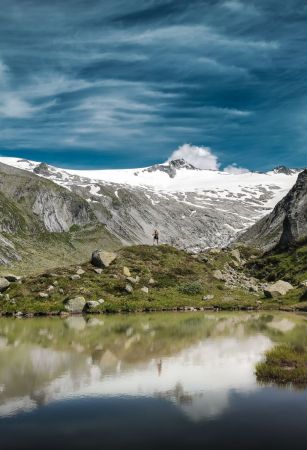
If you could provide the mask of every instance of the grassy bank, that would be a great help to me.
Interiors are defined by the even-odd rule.
[[[265,382],[274,382],[278,384],[286,384],[291,383],[297,385],[307,386],[307,348],[302,346],[298,346],[282,344],[267,352],[265,360],[259,363],[256,368],[256,374],[258,381]]]

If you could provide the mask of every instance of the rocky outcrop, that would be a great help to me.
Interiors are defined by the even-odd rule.
[[[255,246],[265,251],[276,249],[285,249],[299,242],[307,237],[307,168],[298,175],[297,181],[288,194],[277,204],[272,212],[258,222],[239,237],[239,241],[250,246]]]

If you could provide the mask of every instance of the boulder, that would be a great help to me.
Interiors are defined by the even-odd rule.
[[[91,301],[88,301],[85,305],[85,310],[90,310],[94,309],[100,305],[100,302],[98,301],[94,301],[95,300]]]
[[[225,281],[225,277],[220,270],[214,270],[212,274],[212,276],[216,279],[221,281]]]
[[[290,290],[294,288],[291,284],[282,280],[278,280],[278,281],[271,285],[266,287],[264,290],[264,295],[268,298],[275,298],[284,295]]]
[[[205,296],[204,295],[202,299],[203,301],[212,300],[214,297],[214,295],[206,295]]]
[[[133,288],[130,284],[126,284],[125,289],[128,293],[132,293],[133,292]]]
[[[129,277],[131,277],[131,274],[129,268],[125,266],[124,268],[123,266],[123,272],[124,276]]]
[[[103,272],[102,268],[94,268],[94,272],[98,274],[101,274]]]
[[[73,275],[69,277],[71,278],[69,279],[73,280],[77,280],[81,278],[80,275],[76,274]]]
[[[76,272],[76,274],[80,276],[84,274],[85,272],[83,269],[79,268]]]
[[[10,282],[5,278],[0,278],[0,292],[5,292],[3,291],[7,290],[10,285]]]
[[[131,277],[127,277],[127,281],[128,281],[133,284],[135,284],[139,281],[137,280],[139,279]]]
[[[101,251],[97,250],[92,253],[91,263],[96,267],[101,268],[109,267],[108,266],[116,259],[117,255],[117,254],[113,252]]]
[[[12,282],[16,282],[21,280],[22,278],[21,276],[17,276],[13,274],[6,274],[8,275],[4,275],[4,277],[7,281]]]
[[[69,312],[73,314],[83,313],[82,312],[85,306],[86,302],[84,298],[85,297],[80,296],[67,300],[65,303],[65,309]]]
[[[144,293],[148,294],[149,292],[149,291],[148,287],[145,286],[140,289],[143,293]]]
[[[231,255],[236,261],[240,263],[241,261],[241,257],[240,253],[238,249],[234,249],[231,252],[230,251]]]

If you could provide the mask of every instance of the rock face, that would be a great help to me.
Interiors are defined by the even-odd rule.
[[[307,237],[307,168],[298,175],[297,182],[286,196],[278,203],[270,214],[262,219],[240,236],[239,241],[251,246],[255,246],[265,251],[276,249],[285,249]]]
[[[268,298],[275,298],[286,294],[289,290],[293,289],[293,286],[289,283],[282,280],[280,280],[275,283],[269,286],[264,289],[264,295]]]
[[[7,290],[10,285],[10,282],[5,278],[0,278],[0,292],[5,292],[3,291]]]
[[[86,304],[84,297],[80,296],[73,298],[66,301],[65,305],[65,309],[69,312],[73,314],[77,314],[82,313],[83,310]]]
[[[92,253],[91,263],[96,267],[101,268],[105,268],[107,267],[116,259],[117,255],[117,253],[98,250],[97,250]]]

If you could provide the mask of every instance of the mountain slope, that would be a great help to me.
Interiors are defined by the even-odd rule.
[[[276,249],[286,249],[298,243],[307,237],[307,168],[298,175],[297,182],[285,197],[278,203],[270,214],[263,218],[243,234],[238,240],[248,245],[255,246],[265,251]]]
[[[159,228],[162,241],[174,245],[194,251],[210,247],[227,245],[237,234],[250,226],[270,211],[295,183],[298,171],[282,168],[266,173],[235,174],[223,172],[197,169],[183,160],[177,160],[141,169],[111,170],[64,170],[41,163],[13,158],[0,158],[2,162],[36,174],[43,179],[48,179],[85,200],[90,207],[98,222],[106,224],[108,230],[125,244],[130,243],[151,243],[153,228]]]
[[[100,234],[96,236],[98,240],[103,238],[114,245],[118,242],[98,221],[89,203],[80,196],[49,180],[23,170],[0,163],[0,264],[6,264],[12,261],[20,261],[24,258],[24,264],[35,266],[43,265],[50,266],[57,265],[66,258],[75,257],[79,259],[87,255],[88,249],[83,248],[82,242],[89,241],[99,228]]]

